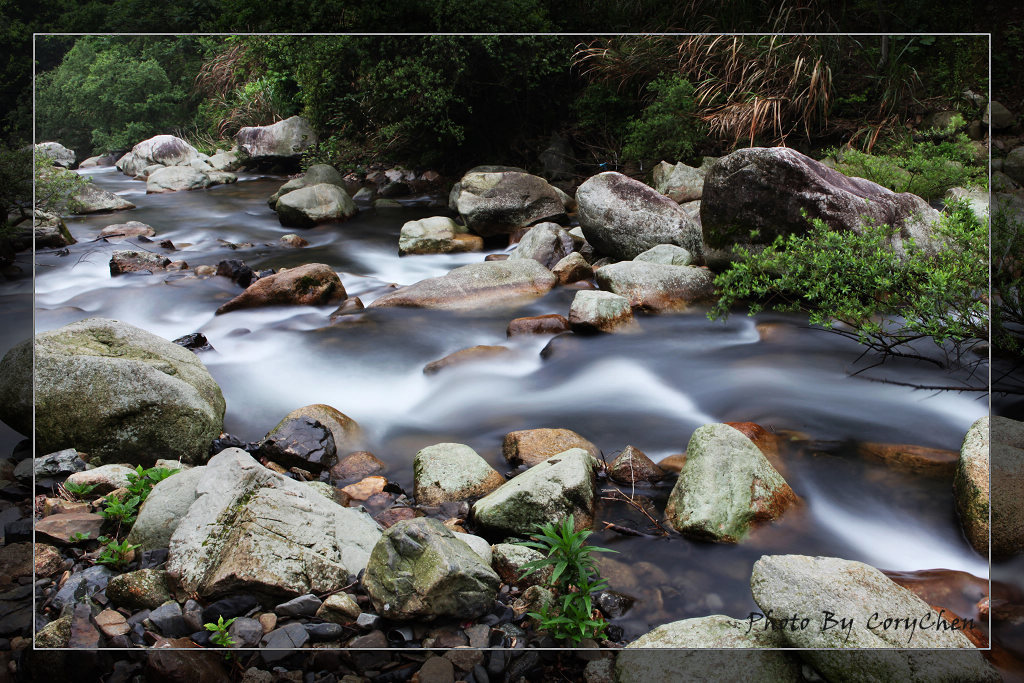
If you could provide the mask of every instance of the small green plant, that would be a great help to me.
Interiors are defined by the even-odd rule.
[[[141,501],[140,497],[136,495],[128,497],[123,501],[114,496],[108,495],[104,500],[104,508],[100,514],[107,520],[116,523],[118,527],[125,526],[130,526],[136,519],[138,511],[138,507]]]
[[[235,641],[228,633],[229,628],[236,618],[231,618],[225,621],[223,615],[220,615],[216,623],[209,622],[204,624],[204,628],[211,632],[210,641],[221,647],[234,647]]]
[[[592,531],[584,529],[574,532],[575,522],[573,515],[568,515],[559,527],[551,523],[540,526],[532,540],[519,543],[519,545],[536,549],[546,553],[546,557],[525,563],[522,568],[521,578],[550,567],[552,571],[547,586],[561,594],[561,607],[557,611],[543,604],[538,612],[528,614],[539,621],[540,629],[547,631],[557,640],[571,640],[577,644],[583,639],[600,637],[609,624],[599,615],[595,618],[591,593],[607,588],[607,584],[599,575],[592,553],[617,551],[584,544]]]
[[[72,545],[75,545],[92,540],[89,534],[84,532],[76,532],[71,535],[69,539]]]
[[[97,564],[102,564],[111,566],[117,569],[122,569],[126,567],[131,560],[133,551],[141,546],[134,544],[129,544],[126,540],[119,542],[106,536],[100,536],[97,540],[106,546],[96,560]]]
[[[83,499],[91,493],[96,487],[96,485],[65,481],[63,487],[67,493],[78,499]]]
[[[135,470],[127,475],[129,483],[127,487],[130,494],[138,496],[141,502],[145,501],[155,484],[178,472],[178,469],[161,468],[157,467],[145,469],[139,464]]]

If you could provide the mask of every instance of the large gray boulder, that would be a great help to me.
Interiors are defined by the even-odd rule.
[[[348,584],[366,566],[370,553],[382,533],[380,527],[364,510],[340,506],[303,483],[287,478],[263,466],[242,449],[230,448],[213,456],[196,483],[196,498],[175,529],[169,543],[167,570],[176,574],[183,589],[208,599],[242,591],[271,596],[286,597],[335,591]]]
[[[347,294],[338,276],[331,267],[325,264],[313,263],[291,268],[262,278],[251,284],[240,294],[219,307],[215,313],[218,315],[240,309],[287,305],[303,305],[314,306],[338,304],[347,298]]]
[[[439,618],[451,618],[464,621],[476,618],[492,609],[500,584],[500,578],[467,543],[460,539],[436,519],[425,517],[400,521],[387,530],[373,549],[362,583],[379,614],[389,619],[430,621]]]
[[[212,186],[213,182],[210,176],[190,166],[168,166],[156,170],[147,177],[146,184],[146,193],[161,193],[202,189]]]
[[[670,494],[665,513],[673,527],[688,537],[718,542],[737,543],[746,535],[751,525],[777,518],[797,499],[791,488],[752,441],[737,429],[724,424],[709,424],[696,429],[689,442],[686,461]]]
[[[472,231],[483,236],[507,233],[543,221],[564,218],[566,209],[557,191],[545,179],[517,170],[501,170],[505,167],[479,167],[467,173],[453,189],[450,202]]]
[[[783,555],[761,557],[754,565],[751,580],[751,590],[762,614],[788,620],[795,614],[795,622],[768,624],[762,619],[754,624],[754,628],[776,628],[789,647],[806,648],[801,653],[826,679],[840,681],[997,681],[1000,677],[985,660],[963,633],[963,621],[934,610],[921,598],[890,580],[880,571],[866,564],[837,558]],[[967,651],[944,653],[914,651],[918,648],[959,648]],[[841,652],[827,649],[871,648],[875,651]]]
[[[770,683],[802,680],[799,658],[789,653],[777,651],[786,644],[777,630],[748,629],[748,621],[721,615],[687,619],[662,625],[636,639],[617,655],[615,666],[615,683],[641,683],[654,680],[691,680],[706,681],[737,680]],[[671,649],[676,652],[649,651]]]
[[[91,318],[35,335],[35,423],[37,446],[42,453],[73,447],[90,455],[95,461],[151,465],[159,458],[178,459],[188,463],[205,460],[211,441],[221,433],[225,408],[222,392],[198,357],[189,350],[136,327],[115,320]],[[33,346],[30,340],[11,349],[0,363],[0,419],[25,434],[31,434],[33,411],[32,396]]]
[[[470,234],[468,228],[460,225],[450,218],[443,216],[435,216],[407,222],[401,228],[399,239],[399,255],[472,252],[482,250],[484,246],[483,238]]]
[[[579,221],[586,239],[599,253],[623,260],[631,259],[659,244],[672,244],[686,248],[699,263],[703,263],[703,248],[700,229],[677,203],[646,185],[629,177],[616,172],[605,172],[589,178],[576,191]]]
[[[442,276],[426,279],[383,295],[370,304],[370,308],[400,306],[462,310],[500,306],[513,307],[541,296],[551,290],[557,282],[556,277],[540,263],[531,259],[523,259],[477,263],[459,267]]]
[[[678,266],[639,260],[615,263],[601,267],[595,273],[597,284],[601,289],[625,297],[633,307],[653,311],[666,311],[684,309],[692,303],[706,300],[714,295],[714,277],[710,270],[693,266]]]
[[[67,148],[57,142],[42,142],[35,145],[35,150],[39,153],[50,158],[54,165],[70,168],[74,165],[76,156],[74,151]]]
[[[200,157],[198,151],[186,141],[173,135],[158,135],[134,145],[132,150],[120,158],[114,165],[125,174],[133,177],[147,167],[156,164],[160,164],[164,166],[186,166]]]
[[[304,150],[317,143],[318,139],[310,124],[302,117],[294,116],[267,126],[242,127],[235,136],[235,142],[241,155],[254,159],[277,158],[299,158]]]
[[[654,189],[680,204],[701,199],[706,172],[710,164],[706,163],[697,169],[682,163],[672,164],[662,160],[652,171],[652,185]]]
[[[535,532],[538,525],[549,523],[559,524],[570,514],[574,515],[575,530],[589,528],[593,522],[597,461],[583,448],[573,448],[541,462],[512,479],[474,504],[471,510],[476,524],[495,534],[526,535]]]
[[[572,236],[563,228],[557,224],[548,222],[535,225],[527,231],[510,255],[508,260],[527,259],[534,259],[550,270],[560,261],[574,251],[574,244]]]
[[[328,183],[320,183],[295,190],[283,195],[276,201],[276,209],[280,223],[288,227],[311,227],[320,222],[345,220],[355,215],[358,210],[354,202],[344,189],[336,185]]]
[[[276,209],[277,201],[284,195],[299,189],[320,184],[331,184],[343,189],[345,188],[342,176],[334,167],[326,164],[316,164],[309,167],[305,173],[284,183],[267,201],[271,209]]]
[[[704,240],[711,248],[728,248],[737,243],[770,244],[778,235],[805,234],[811,227],[809,219],[820,218],[834,230],[861,231],[866,218],[899,229],[893,240],[893,247],[898,254],[905,254],[904,241],[912,237],[919,246],[934,250],[939,246],[932,237],[930,225],[939,218],[939,213],[921,198],[909,193],[896,193],[863,178],[849,177],[792,149],[781,147],[768,148],[754,147],[733,152],[714,163],[707,174],[700,211]]]
[[[70,209],[77,214],[87,214],[111,211],[117,211],[135,208],[133,203],[114,193],[99,187],[90,181],[83,186],[73,197]]]
[[[414,456],[414,498],[419,505],[435,505],[443,502],[464,500],[485,495],[505,483],[504,477],[494,469],[475,451],[467,445],[455,443],[440,443],[422,449]]]

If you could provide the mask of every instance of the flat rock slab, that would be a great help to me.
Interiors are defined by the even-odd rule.
[[[381,529],[365,511],[341,507],[309,487],[260,465],[247,452],[233,447],[213,456],[196,486],[197,497],[171,536],[167,569],[177,573],[184,589],[208,598],[244,591],[271,596],[290,597],[311,593],[326,593],[343,587],[365,567],[374,544],[380,539]]]
[[[497,306],[516,306],[541,296],[551,290],[557,282],[556,277],[546,268],[531,258],[513,261],[496,261],[472,264],[457,268],[442,276],[423,280],[379,297],[368,307],[415,307],[460,310],[467,310]]]
[[[91,539],[97,538],[105,520],[101,515],[87,512],[70,512],[59,514],[51,515],[38,521],[35,526],[36,533],[41,536],[43,541],[53,542],[58,544],[65,545],[72,542],[72,537],[78,534],[84,534]]]
[[[494,345],[480,345],[456,351],[442,358],[424,365],[423,373],[427,375],[433,375],[447,368],[474,362],[494,359],[512,353],[507,347]]]

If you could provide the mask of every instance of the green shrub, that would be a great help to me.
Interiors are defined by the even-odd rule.
[[[688,159],[693,155],[695,146],[702,134],[702,126],[694,114],[693,86],[678,75],[664,75],[648,84],[647,91],[653,96],[653,100],[644,110],[642,114],[628,122],[623,156],[630,159],[679,161]]]

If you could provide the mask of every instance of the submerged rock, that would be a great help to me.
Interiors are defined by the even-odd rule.
[[[164,457],[191,463],[204,461],[211,441],[221,433],[225,406],[221,390],[196,355],[167,340],[125,323],[101,318],[91,318],[35,335],[35,429],[37,447],[45,452],[75,446],[97,461],[150,465]],[[12,348],[0,363],[0,419],[27,435],[32,426],[33,346],[30,341]]]
[[[434,505],[450,501],[457,501],[484,496],[506,482],[504,477],[490,466],[479,454],[467,445],[454,443],[441,443],[421,449],[415,456],[413,465],[414,479],[414,497],[419,505]]]
[[[438,520],[429,517],[399,521],[387,530],[373,549],[362,583],[379,614],[388,619],[429,621],[439,618],[472,619],[486,613],[493,607],[500,583],[499,577],[466,543],[459,539]]]
[[[559,334],[569,330],[569,322],[564,316],[557,314],[548,314],[546,315],[516,318],[510,321],[506,329],[506,336],[510,338],[515,336],[539,334]]]
[[[512,261],[496,261],[471,264],[457,268],[442,276],[424,280],[383,295],[370,304],[370,308],[395,306],[433,308],[460,310],[500,306],[514,306],[543,295],[555,286],[556,278],[551,272],[532,259]]]
[[[249,286],[240,294],[218,308],[217,315],[240,309],[281,305],[297,305],[318,306],[336,304],[346,299],[347,295],[339,277],[329,265],[314,263],[300,266],[261,278]]]
[[[427,375],[433,375],[449,367],[460,365],[475,361],[480,361],[503,356],[512,352],[508,347],[492,345],[481,345],[459,350],[439,359],[431,362],[424,366],[423,372]]]
[[[342,188],[328,183],[320,183],[289,192],[278,199],[275,205],[279,221],[283,226],[304,228],[311,227],[321,222],[345,220],[355,215],[358,210],[354,202]]]
[[[738,430],[723,424],[709,424],[698,428],[691,437],[687,450],[687,458],[669,498],[665,513],[673,527],[688,537],[718,542],[737,543],[746,535],[751,525],[777,518],[797,499],[791,488],[766,459],[760,449]]]
[[[129,221],[125,223],[115,224],[105,227],[100,231],[99,236],[104,238],[108,241],[119,242],[125,239],[140,236],[151,237],[156,234],[154,229],[149,225],[136,221]]]
[[[460,225],[450,218],[443,216],[435,216],[407,222],[402,227],[399,239],[399,255],[472,252],[482,250],[484,246],[483,239],[478,236],[469,234],[468,228]]]

